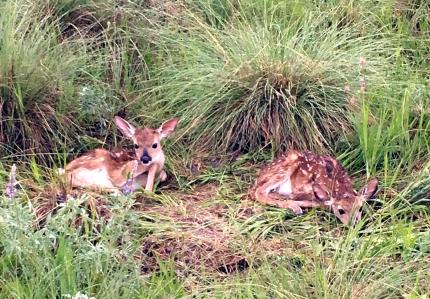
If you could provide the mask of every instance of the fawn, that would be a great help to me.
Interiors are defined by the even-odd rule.
[[[353,188],[352,181],[340,163],[335,159],[329,156],[323,156],[307,152],[300,152],[296,150],[290,150],[278,158],[268,166],[262,169],[254,185],[250,190],[249,197],[263,203],[282,208],[290,208],[297,216],[303,213],[302,208],[321,207],[327,207],[331,208],[336,216],[343,224],[347,224],[351,221],[354,226],[361,218],[361,208],[364,202],[374,196],[378,188],[378,180],[375,178],[371,179],[365,187],[364,186],[358,194]]]
[[[165,156],[161,146],[160,141],[171,134],[174,130],[179,120],[180,119],[174,118],[164,122],[158,129],[146,128],[136,128],[121,117],[115,116],[115,123],[124,136],[132,140],[134,151],[130,153],[124,150],[113,152],[103,149],[96,149],[85,154],[72,161],[65,167],[65,171],[68,181],[72,187],[80,187],[99,188],[108,190],[118,194],[121,188],[128,188],[130,192],[144,185],[146,191],[152,191],[155,179],[162,181],[166,180],[167,176],[163,169],[165,160]],[[131,187],[127,185],[131,183]]]

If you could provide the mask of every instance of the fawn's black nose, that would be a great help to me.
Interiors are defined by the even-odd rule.
[[[147,155],[143,155],[141,158],[141,162],[144,164],[148,164],[152,159],[151,157]]]
[[[141,157],[141,159],[140,159],[143,164],[148,164],[152,159],[149,155],[146,149],[146,147],[143,152],[143,155]]]

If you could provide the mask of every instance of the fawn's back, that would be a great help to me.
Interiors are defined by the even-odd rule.
[[[336,215],[343,223],[347,223],[352,218],[357,222],[361,217],[361,213],[357,211],[361,208],[363,201],[371,197],[376,191],[378,183],[376,179],[371,180],[369,184],[358,193],[353,188],[352,180],[339,162],[335,159],[329,156],[318,155],[310,152],[303,152],[291,150],[280,156],[272,163],[262,169],[254,185],[251,189],[249,195],[253,198],[261,202],[283,208],[290,208],[297,214],[302,213],[301,207],[328,207],[332,208]]]
[[[291,188],[287,188],[285,184],[281,184],[281,193],[287,195],[292,194],[309,193],[317,200],[313,193],[314,186],[318,185],[326,191],[331,193],[332,197],[339,199],[344,198],[349,198],[357,194],[353,189],[352,181],[340,163],[335,159],[329,156],[323,156],[314,154],[310,152],[302,152],[294,150],[290,151],[282,155],[261,171],[256,183],[256,186],[269,182],[283,181],[288,175]]]

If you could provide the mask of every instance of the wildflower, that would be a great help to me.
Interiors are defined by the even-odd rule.
[[[84,86],[83,86],[80,92],[77,93],[82,97],[87,95],[89,91],[90,91],[88,87]]]
[[[129,172],[128,178],[122,189],[123,193],[127,195],[135,191],[135,187],[133,181],[134,174],[136,171],[138,164],[136,163],[133,168],[131,172],[130,174]]]
[[[62,296],[66,298],[79,299],[97,299],[94,297],[87,297],[89,296],[80,292],[79,292],[77,293],[73,296],[69,294],[66,294]]]
[[[133,180],[132,178],[129,178],[124,185],[122,190],[124,194],[128,195],[129,194],[133,192],[134,191]]]
[[[16,184],[17,186],[16,177],[16,166],[17,165],[13,164],[11,169],[9,181],[7,185],[6,186],[5,194],[11,199],[12,199],[16,196],[17,192]]]
[[[362,76],[359,80],[360,86],[360,93],[364,93],[366,91],[367,87],[366,79],[363,77]]]
[[[368,63],[366,59],[367,58],[361,57],[360,56],[359,63],[360,67],[363,71],[365,70]]]
[[[345,85],[344,90],[345,93],[350,93],[351,91],[351,87],[349,85]]]

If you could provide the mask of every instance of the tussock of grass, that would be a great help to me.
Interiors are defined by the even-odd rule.
[[[357,108],[351,100],[358,91],[362,68],[360,62],[367,59],[367,81],[380,84],[386,81],[382,78],[391,47],[384,41],[378,41],[372,36],[360,36],[354,27],[339,31],[335,26],[326,26],[327,19],[311,14],[300,21],[283,24],[248,21],[234,20],[232,25],[219,29],[208,26],[195,14],[191,32],[163,31],[161,37],[162,45],[170,54],[164,64],[156,74],[159,83],[156,88],[150,89],[150,93],[161,93],[164,99],[157,103],[169,111],[183,111],[181,116],[187,136],[200,146],[225,151],[229,149],[254,150],[263,145],[270,144],[276,148],[292,146],[323,151],[337,138],[351,131],[352,124],[349,113]],[[173,39],[174,34],[182,37]],[[187,84],[182,82],[187,77]]]
[[[90,1],[45,4],[26,1],[20,4],[9,0],[2,8],[3,13],[0,18],[2,39],[0,49],[0,60],[1,124],[0,139],[2,143],[0,149],[2,155],[16,160],[20,154],[33,154],[38,163],[48,165],[60,162],[56,155],[66,153],[72,146],[78,152],[95,146],[91,137],[111,137],[111,120],[119,111],[123,114],[128,101],[133,102],[135,96],[130,90],[137,87],[132,83],[139,72],[139,78],[145,78],[146,64],[141,60],[145,54],[145,44],[138,48],[143,42],[137,38],[132,40],[129,34],[125,34],[124,28],[135,19],[128,7],[121,11],[122,22],[114,18],[119,16],[112,12],[107,14],[107,7],[101,4],[99,14],[94,13],[99,5]],[[86,5],[75,7],[79,4]]]
[[[52,140],[61,139],[61,135],[64,130],[63,125],[67,124],[72,132],[74,125],[70,114],[64,113],[60,116],[56,107],[66,108],[74,102],[69,91],[69,87],[72,81],[74,69],[78,68],[83,59],[77,53],[69,50],[72,45],[57,46],[56,31],[48,19],[37,18],[41,16],[37,6],[33,7],[28,2],[22,5],[9,1],[3,5],[0,21],[2,38],[0,48],[0,69],[2,102],[1,109],[1,140],[4,145],[1,150],[9,153],[17,149],[33,152],[35,148],[46,153],[54,149]],[[58,63],[58,57],[61,57],[61,63]]]

